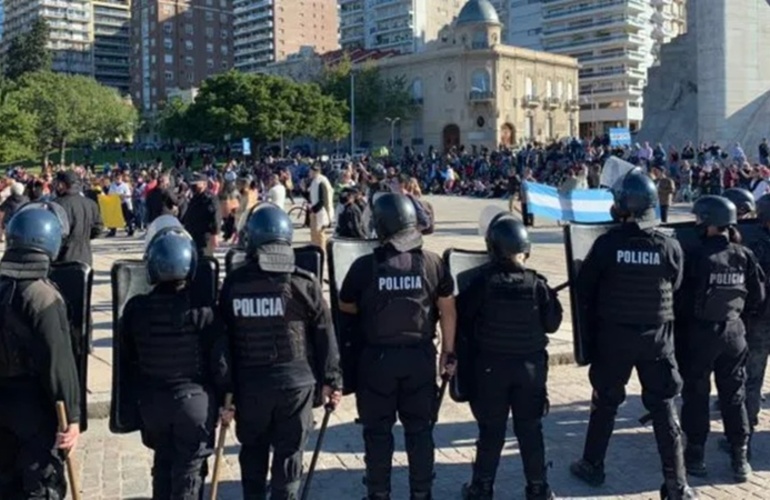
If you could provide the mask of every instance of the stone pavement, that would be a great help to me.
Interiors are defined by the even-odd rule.
[[[604,487],[594,490],[570,479],[567,470],[569,461],[580,456],[590,403],[587,369],[571,366],[552,366],[549,381],[552,410],[545,424],[549,460],[554,463],[550,473],[553,487],[560,498],[656,498],[660,481],[660,468],[651,428],[638,426],[637,420],[644,412],[640,400],[640,387],[634,380],[628,387],[628,402],[621,408],[607,463],[608,480]],[[138,434],[116,436],[109,433],[106,419],[93,418],[81,441],[77,457],[81,469],[83,500],[150,498],[151,456],[142,445]],[[92,417],[105,416],[108,408],[112,357],[110,267],[116,259],[141,258],[142,240],[119,237],[112,239],[102,239],[95,242],[95,286],[93,300],[95,350],[90,362],[89,385]],[[360,428],[354,422],[356,416],[354,398],[349,396],[333,416],[319,462],[313,490],[315,499],[344,500],[361,498],[365,492],[361,482],[364,466]],[[435,499],[440,500],[458,498],[460,486],[470,475],[477,429],[467,405],[458,405],[446,398],[436,430],[436,476]],[[430,198],[438,217],[436,233],[426,239],[426,247],[440,253],[449,247],[484,250],[484,243],[477,230],[477,220],[482,209],[491,204],[506,207],[506,202],[499,200],[480,200],[450,197]],[[708,459],[711,475],[708,482],[694,482],[703,498],[770,498],[770,436],[760,432],[754,451],[754,466],[757,471],[748,484],[736,485],[731,484],[728,459],[716,450],[715,438],[710,444]],[[537,227],[530,233],[534,245],[530,265],[546,275],[553,286],[567,281],[561,228],[552,223]],[[523,499],[523,479],[515,439],[509,437],[497,484],[497,499]],[[226,467],[222,476],[220,498],[236,499],[241,497],[239,486],[238,447],[231,430],[226,451]],[[553,361],[569,362],[572,351],[568,293],[561,293],[566,316],[561,330],[554,335],[549,349]],[[403,441],[398,427],[393,482],[394,500],[407,499],[407,467]],[[687,207],[675,207],[673,220],[683,220]],[[310,239],[303,229],[297,236],[300,245]],[[770,429],[767,415],[763,414],[761,428]],[[311,450],[316,440],[313,434],[306,449]],[[719,431],[720,427],[716,419],[712,430]]]

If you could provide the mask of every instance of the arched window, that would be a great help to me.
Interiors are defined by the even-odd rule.
[[[546,98],[551,98],[552,96],[553,89],[552,82],[551,80],[547,80],[546,83]]]
[[[527,77],[525,80],[525,95],[529,97],[534,95],[533,94],[534,89],[533,86],[533,82],[531,78]]]
[[[479,49],[488,48],[489,45],[486,31],[481,30],[473,32],[472,43],[472,48]]]
[[[483,69],[477,69],[472,73],[471,84],[471,90],[474,92],[487,92],[491,91],[491,79],[489,74],[487,70]]]
[[[567,87],[567,98],[570,99],[575,99],[573,83],[572,82],[568,82]]]
[[[563,92],[564,94],[563,82],[558,80],[557,84],[556,91],[556,97],[560,99],[560,100],[564,98]]]
[[[417,78],[412,83],[412,97],[415,99],[422,99],[423,97],[423,88],[421,79]]]

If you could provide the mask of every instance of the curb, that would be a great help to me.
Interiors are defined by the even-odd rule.
[[[87,412],[89,419],[108,419],[110,414],[111,396],[111,392],[105,392],[91,393],[88,395]],[[575,364],[574,355],[570,352],[563,351],[549,354],[549,367],[571,365]]]

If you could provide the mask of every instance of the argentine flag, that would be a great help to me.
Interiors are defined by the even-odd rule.
[[[557,188],[542,184],[531,182],[525,182],[524,187],[526,194],[528,212],[534,215],[556,220],[583,223],[590,223],[611,222],[610,208],[613,204],[613,195],[609,190],[601,189],[579,189],[573,190],[566,194],[559,193]]]

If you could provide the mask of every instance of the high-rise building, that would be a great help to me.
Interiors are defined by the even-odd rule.
[[[0,43],[2,43],[3,35],[4,12],[4,0],[0,0]]]
[[[285,60],[289,55],[297,53],[302,46],[313,46],[319,53],[339,49],[339,36],[338,31],[339,21],[337,6],[333,0],[233,0],[234,24],[234,64],[237,69],[248,72],[257,70],[271,63]]]
[[[438,39],[440,31],[451,23],[464,4],[464,0],[339,0],[340,42],[343,48],[350,50],[358,48],[377,50],[396,50],[402,53],[421,52],[428,42]],[[500,7],[507,0],[496,0]]]
[[[514,2],[509,10],[509,31],[508,42],[514,45],[562,54],[577,58],[581,62],[579,95],[570,96],[580,105],[581,136],[603,135],[610,127],[628,127],[633,131],[640,128],[643,117],[643,89],[646,85],[648,68],[656,64],[661,45],[686,31],[686,0],[541,0],[541,2]],[[549,89],[532,89],[532,95],[537,96]]]
[[[95,79],[103,84],[117,89],[124,95],[128,95],[130,82],[129,67],[130,45],[130,0],[93,0],[93,40],[94,74]]]
[[[3,53],[5,54],[12,39],[28,30],[34,21],[39,18],[45,19],[50,27],[50,39],[48,45],[53,55],[53,71],[75,74],[93,75],[92,44],[92,9],[91,0],[4,0]]]
[[[140,111],[145,114],[151,114],[159,109],[171,93],[177,95],[182,91],[197,88],[203,80],[217,73],[229,70],[233,67],[232,20],[232,0],[135,0],[131,7],[131,96]]]

